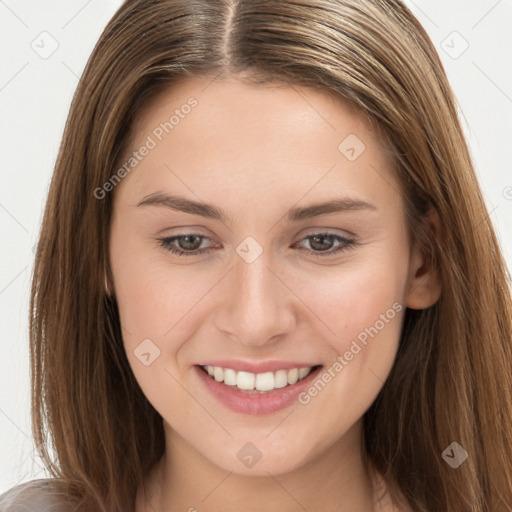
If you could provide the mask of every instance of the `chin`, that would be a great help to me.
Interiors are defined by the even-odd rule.
[[[240,476],[249,476],[268,477],[270,474],[274,476],[289,473],[302,467],[310,461],[313,457],[299,451],[297,446],[281,446],[280,449],[275,449],[270,445],[264,446],[264,442],[257,443],[245,442],[235,443],[237,448],[224,450],[218,454],[211,454],[211,462],[224,470]]]

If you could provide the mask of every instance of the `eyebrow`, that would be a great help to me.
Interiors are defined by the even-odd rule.
[[[137,207],[146,206],[162,206],[170,209],[200,216],[225,222],[231,222],[231,219],[224,210],[203,202],[199,202],[187,199],[179,196],[166,194],[161,192],[157,192],[144,197],[137,205]],[[361,200],[348,197],[343,197],[339,198],[335,198],[326,202],[318,203],[303,207],[295,207],[290,209],[286,214],[288,222],[295,222],[323,215],[354,211],[366,210],[370,211],[378,209],[372,204]]]

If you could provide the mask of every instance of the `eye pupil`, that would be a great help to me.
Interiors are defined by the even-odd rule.
[[[192,251],[198,249],[201,243],[201,237],[196,235],[186,235],[178,238],[179,246],[183,249]],[[195,243],[190,241],[191,239],[196,241],[195,242]]]
[[[327,250],[331,248],[332,246],[332,236],[330,235],[316,235],[312,237],[311,236],[310,243],[311,247],[316,250]],[[326,244],[325,239],[329,240]]]

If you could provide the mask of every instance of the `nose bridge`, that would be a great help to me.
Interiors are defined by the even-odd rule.
[[[222,301],[222,310],[223,325],[220,326],[223,331],[232,334],[241,342],[248,345],[263,345],[280,334],[286,333],[291,327],[293,319],[293,313],[290,308],[289,299],[286,289],[270,269],[270,253],[264,250],[254,258],[254,247],[250,247],[248,252],[236,255],[234,259],[234,268],[230,275],[230,285],[225,297]],[[244,249],[244,245],[240,244],[237,252]],[[246,256],[252,251],[252,258]]]

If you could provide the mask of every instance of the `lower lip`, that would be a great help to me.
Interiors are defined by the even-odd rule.
[[[201,367],[196,365],[194,367],[205,386],[220,402],[228,408],[236,412],[251,415],[261,415],[273,413],[283,409],[292,404],[298,397],[310,384],[321,370],[321,366],[314,369],[303,379],[294,384],[260,394],[256,393],[252,394],[245,393],[237,388],[229,386],[217,381],[208,375]]]

